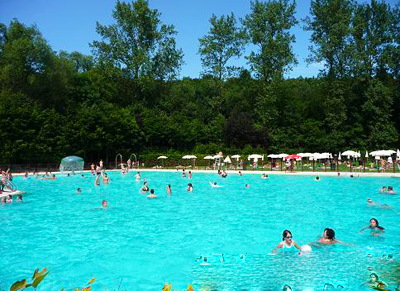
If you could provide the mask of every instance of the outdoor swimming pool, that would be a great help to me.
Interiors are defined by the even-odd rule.
[[[273,175],[266,180],[260,179],[260,175],[246,174],[242,176],[231,173],[224,179],[213,173],[194,173],[192,179],[182,178],[181,172],[142,172],[150,187],[155,189],[158,199],[148,199],[138,192],[144,181],[136,182],[132,171],[125,176],[118,172],[110,173],[111,185],[94,186],[94,177],[87,172],[84,179],[79,174],[69,177],[60,174],[57,181],[46,181],[31,177],[27,180],[15,176],[14,181],[20,189],[28,192],[23,202],[0,206],[0,290],[8,290],[15,281],[31,277],[34,269],[48,267],[51,272],[39,286],[39,290],[59,290],[82,286],[93,277],[97,277],[92,289],[99,290],[161,290],[164,283],[171,282],[174,289],[185,290],[190,282],[196,290],[281,290],[283,285],[288,284],[295,290],[322,290],[325,283],[344,286],[346,290],[364,290],[360,285],[369,279],[369,267],[380,275],[381,279],[393,287],[394,280],[389,273],[400,257],[400,204],[399,195],[382,195],[377,190],[383,185],[393,185],[395,190],[400,190],[400,178],[378,178],[322,177],[321,182],[314,182],[314,176],[295,176]],[[316,240],[326,227],[334,228],[338,239],[358,246],[337,245],[325,246],[299,256],[297,252],[282,252],[272,256],[271,251],[282,239],[282,230],[289,229],[300,246]],[[371,217],[377,218],[386,231],[381,237],[372,237],[369,232],[359,233],[360,228],[368,225]],[[390,210],[366,206],[366,198],[393,206]],[[107,199],[111,208],[107,210],[99,210],[102,199]],[[383,254],[394,254],[394,261],[382,260]],[[210,266],[201,265],[200,256],[207,256]],[[165,190],[166,184],[172,184],[172,195],[168,197]],[[221,188],[211,188],[209,180],[225,186]],[[193,183],[194,193],[186,192],[187,183]],[[82,195],[75,194],[78,187],[82,188]],[[247,182],[251,188],[244,188]],[[224,253],[224,263],[220,260]]]

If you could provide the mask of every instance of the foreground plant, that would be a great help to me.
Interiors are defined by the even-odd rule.
[[[32,287],[36,289],[39,284],[49,273],[49,271],[47,271],[47,268],[44,268],[43,270],[39,272],[39,269],[36,269],[32,277],[32,283],[28,284],[27,283],[27,279],[24,279],[16,282],[11,286],[10,291],[22,290],[23,289],[30,287]]]
[[[171,291],[172,285],[172,283],[168,285],[168,283],[165,283],[164,287],[163,287],[162,291]],[[195,291],[191,284],[190,283],[187,289],[187,291]]]

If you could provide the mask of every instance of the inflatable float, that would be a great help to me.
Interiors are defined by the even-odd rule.
[[[7,196],[9,195],[13,196],[16,195],[21,195],[26,194],[26,191],[14,190],[16,191],[4,191],[0,192],[0,199],[3,198],[9,197]]]

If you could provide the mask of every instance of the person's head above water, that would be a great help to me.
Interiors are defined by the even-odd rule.
[[[151,189],[150,192],[152,194],[154,194],[155,191],[153,190],[155,189]]]
[[[326,239],[333,240],[335,239],[335,233],[333,229],[327,228],[325,229],[323,234]]]
[[[102,203],[102,207],[107,207],[108,206],[108,202],[105,200],[103,200]]]
[[[288,230],[284,230],[282,236],[283,237],[282,240],[286,240],[285,239],[289,241],[292,239],[292,235],[290,231]]]
[[[77,192],[80,193],[82,192],[82,189],[81,188],[77,188]]]
[[[388,186],[388,189],[387,187],[388,191],[393,191],[393,186],[389,185],[391,186]]]
[[[282,291],[291,291],[292,290],[290,286],[288,285],[284,285]]]
[[[385,187],[384,185],[382,188],[382,191],[386,191],[387,189],[386,185]]]
[[[370,276],[370,282],[378,282],[379,280],[379,278],[377,274],[375,273],[371,273]]]
[[[380,225],[379,227],[379,223],[377,219],[375,218],[371,218],[370,221],[370,228],[376,228],[383,229]]]

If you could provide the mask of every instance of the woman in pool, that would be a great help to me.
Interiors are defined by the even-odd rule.
[[[149,191],[148,182],[144,182],[144,185],[141,189],[141,193],[145,193],[144,194]]]
[[[13,199],[11,195],[8,195],[7,198],[6,203],[12,203],[13,201]]]
[[[387,188],[388,187],[384,186],[378,191],[381,193],[386,193],[387,192]]]
[[[171,189],[171,185],[169,183],[166,188],[166,190],[168,195],[171,195],[172,191]]]
[[[366,229],[370,229],[371,231],[371,233],[370,234],[374,236],[378,236],[382,234],[384,232],[384,228],[380,226],[378,220],[374,218],[371,218],[370,221],[370,225],[361,229],[360,232],[362,232],[366,230]]]
[[[97,185],[95,186],[100,185],[100,172],[97,172],[97,173],[94,185]]]
[[[138,180],[142,179],[141,178],[140,172],[137,172],[136,176],[135,174],[135,179]]]
[[[193,187],[192,183],[189,183],[187,188],[187,192],[192,192],[193,191]]]
[[[300,246],[293,240],[292,239],[292,235],[290,231],[288,230],[284,230],[282,236],[282,240],[273,251],[275,253],[277,253],[278,249],[291,249],[294,247],[300,251],[299,254],[300,256],[302,253]]]
[[[103,183],[105,184],[109,184],[109,175],[108,177],[107,173],[104,172],[103,175]]]
[[[368,281],[361,285],[361,286],[365,286],[381,288],[382,288],[383,291],[383,288],[388,285],[382,281],[379,281],[379,278],[377,274],[376,273],[372,273],[371,272],[369,281]]]

